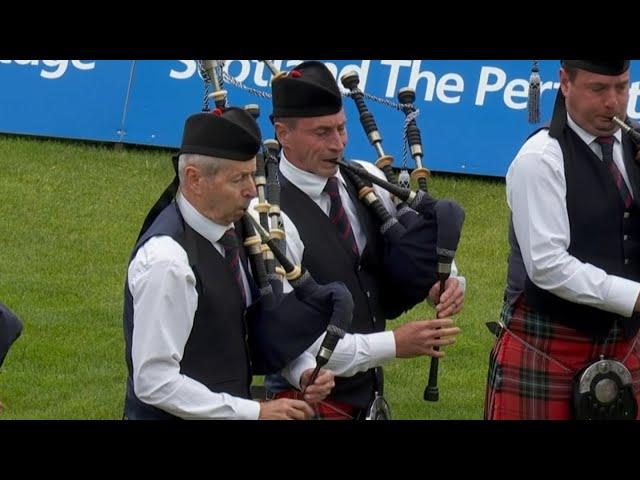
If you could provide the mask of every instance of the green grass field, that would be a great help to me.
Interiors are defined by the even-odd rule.
[[[173,177],[168,151],[128,148],[117,150],[110,146],[0,135],[0,300],[10,306],[25,323],[23,334],[13,346],[0,371],[0,399],[7,407],[0,419],[117,419],[121,417],[126,374],[121,316],[124,281],[128,257],[146,213]],[[492,337],[483,323],[498,318],[506,270],[508,213],[502,179],[436,175],[429,188],[436,196],[455,198],[466,209],[466,222],[456,260],[468,283],[465,308],[457,318],[463,332],[440,365],[440,402],[428,404],[421,399],[429,367],[428,359],[396,360],[386,368],[386,393],[396,419],[481,419],[487,366]],[[432,317],[432,309],[422,304],[399,319],[388,323],[390,328],[409,320]]]

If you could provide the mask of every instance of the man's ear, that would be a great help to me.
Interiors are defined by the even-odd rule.
[[[278,140],[282,147],[288,146],[288,139],[289,129],[284,123],[280,122],[276,122],[274,125],[276,136]]]
[[[201,173],[198,168],[193,165],[187,165],[184,170],[184,174],[186,186],[189,190],[197,194],[201,194],[201,181],[202,177]]]
[[[560,70],[560,88],[564,96],[566,97],[568,88],[569,80],[569,76],[567,72],[562,68]]]

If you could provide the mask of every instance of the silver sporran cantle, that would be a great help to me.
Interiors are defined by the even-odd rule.
[[[602,355],[599,360],[588,365],[574,376],[573,397],[574,418],[578,420],[612,420],[635,419],[637,414],[637,403],[633,394],[631,372],[621,363],[611,359],[605,359]]]
[[[389,406],[384,397],[375,392],[375,396],[367,411],[367,416],[366,414],[365,420],[391,420],[391,411]]]

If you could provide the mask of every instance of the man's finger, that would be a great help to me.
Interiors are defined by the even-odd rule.
[[[302,401],[295,401],[297,402],[293,405],[294,409],[302,415],[301,419],[308,418],[314,415],[314,411],[313,410],[306,402]]]

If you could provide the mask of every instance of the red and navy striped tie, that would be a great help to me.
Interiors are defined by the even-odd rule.
[[[246,304],[246,295],[244,287],[240,265],[239,245],[237,236],[234,228],[229,228],[218,242],[224,247],[225,255],[225,260],[232,272],[241,293],[243,303]]]
[[[359,257],[359,252],[352,228],[341,200],[338,187],[338,179],[335,177],[330,177],[327,182],[323,191],[329,195],[331,201],[331,205],[329,214],[329,218],[332,224],[336,225],[340,234],[341,238],[345,240],[355,255]]]
[[[620,194],[626,210],[629,209],[633,201],[632,196],[620,171],[613,160],[613,154],[614,136],[604,136],[602,137],[597,137],[595,141],[601,146],[602,152],[602,159],[612,175]]]

